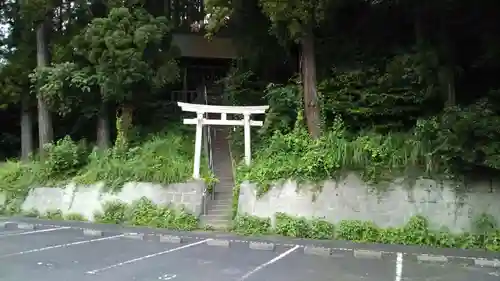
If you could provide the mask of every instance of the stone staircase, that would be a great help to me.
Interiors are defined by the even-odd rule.
[[[209,227],[216,229],[227,229],[231,223],[234,180],[232,162],[228,137],[229,127],[225,126],[211,126],[212,153],[213,167],[216,178],[220,181],[215,186],[213,200],[208,200],[207,203],[206,214],[201,217],[201,222],[202,226]],[[214,114],[214,116],[209,116],[209,118],[220,118],[219,114]],[[220,104],[220,100],[215,102],[212,98],[212,104]]]

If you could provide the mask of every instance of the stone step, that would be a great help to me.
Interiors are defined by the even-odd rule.
[[[220,193],[229,194],[227,195],[218,196],[216,199],[219,199],[232,198],[232,193],[233,189],[232,186],[223,187],[217,186],[214,189],[216,193]]]
[[[233,196],[231,195],[217,195],[217,193],[213,200],[211,200],[211,203],[215,205],[221,205],[228,204],[232,203]]]
[[[214,200],[209,203],[209,208],[212,209],[219,209],[228,208],[232,208],[232,200]]]
[[[230,155],[229,157],[229,152],[223,152],[213,151],[216,153],[227,153],[227,155],[223,157],[224,156],[214,156],[212,159],[215,161],[224,161],[220,163],[222,164],[231,165],[232,165],[230,159],[231,161]]]
[[[216,198],[210,202],[209,206],[231,206],[233,201],[232,198],[227,197],[225,198]]]
[[[223,162],[213,161],[214,165],[213,171],[216,175],[220,175],[222,177],[233,177],[232,173],[233,167],[232,165],[223,164]]]
[[[214,198],[215,200],[213,201],[223,200],[227,200],[231,201],[233,197],[232,191],[226,192],[219,192],[221,191],[216,189],[215,195]]]
[[[216,230],[229,231],[230,225],[231,227],[231,223],[230,221],[226,221],[208,222],[204,222],[200,221],[201,226],[204,227],[209,227],[212,229]]]
[[[220,176],[222,177],[217,178],[218,182],[217,181],[216,185],[221,186],[234,186],[235,182],[233,180],[229,180],[227,179],[231,176],[225,175]]]
[[[228,195],[224,195],[214,196],[213,200],[223,200],[232,201],[233,196],[232,193],[232,190],[216,189],[214,190],[217,192],[221,192],[227,194],[229,194]]]
[[[213,222],[216,223],[220,222],[221,223],[226,223],[230,222],[231,216],[232,215],[228,214],[223,216],[221,215],[202,215],[200,218],[200,222],[209,223]]]
[[[215,187],[215,191],[218,193],[232,193],[232,191],[235,185],[233,184],[235,183],[227,183],[223,184],[217,184]]]
[[[215,166],[214,169],[215,174],[219,174],[222,176],[231,176],[232,179],[232,172],[233,168],[232,164],[228,163],[227,164],[221,161],[215,161],[213,162]]]
[[[232,214],[232,206],[227,205],[227,206],[222,205],[218,205],[217,208],[208,208],[207,211],[207,215],[223,215]],[[210,207],[214,207],[216,206],[212,206]]]
[[[232,182],[228,182],[230,183],[226,183],[222,184],[220,183],[215,186],[216,188],[216,192],[218,192],[222,193],[221,189],[222,190],[225,190],[230,193],[234,186],[234,183]]]
[[[231,213],[219,213],[217,214],[211,214],[203,215],[201,219],[202,219],[202,221],[210,222],[215,221],[230,221],[231,217]]]
[[[229,156],[228,159],[213,159],[213,163],[217,163],[218,165],[214,167],[214,170],[227,171],[228,171],[228,167],[230,172],[231,171],[233,166],[231,162]]]
[[[229,185],[234,185],[234,181],[231,175],[227,174],[229,173],[227,172],[223,173],[219,173],[220,175],[221,176],[217,178],[218,182],[217,184],[219,185],[223,184],[226,185],[231,184]]]

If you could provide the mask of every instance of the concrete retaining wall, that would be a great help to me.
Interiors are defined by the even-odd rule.
[[[429,219],[432,227],[436,229],[446,228],[453,232],[460,232],[472,230],[479,215],[486,214],[494,216],[500,226],[500,184],[488,181],[469,183],[465,192],[456,193],[453,183],[439,183],[435,181],[426,179],[418,180],[412,188],[408,188],[400,181],[393,182],[386,191],[377,194],[358,177],[352,174],[340,182],[330,181],[325,182],[320,193],[314,194],[311,187],[301,186],[297,190],[297,183],[289,181],[282,185],[275,186],[261,198],[257,198],[255,185],[248,183],[242,184],[240,190],[238,214],[246,214],[266,218],[273,217],[278,211],[291,215],[311,218],[316,217],[323,218],[333,223],[337,223],[342,220],[357,220],[372,221],[382,227],[395,227],[404,225],[411,216],[422,215]]]
[[[202,209],[202,202],[203,192],[206,184],[202,181],[192,181],[185,183],[173,184],[166,186],[149,183],[135,183],[131,182],[124,185],[122,189],[116,193],[109,193],[103,192],[103,184],[96,184],[88,186],[77,186],[73,184],[69,184],[65,188],[43,187],[36,188],[32,190],[22,205],[21,210],[27,212],[35,210],[43,214],[48,211],[61,210],[63,214],[74,213],[80,214],[93,221],[95,212],[102,212],[105,203],[111,201],[119,200],[125,203],[130,203],[145,196],[157,205],[171,205],[175,208],[184,208],[188,211],[196,216],[201,215]]]

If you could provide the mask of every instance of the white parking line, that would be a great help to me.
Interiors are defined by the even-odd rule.
[[[200,241],[182,246],[164,251],[144,256],[136,258],[119,263],[109,266],[102,268],[89,271],[86,272],[86,274],[91,274],[93,275],[98,273],[104,271],[118,267],[136,262],[166,254],[177,251],[194,246],[205,243],[213,239],[206,239],[201,241]]]
[[[45,229],[31,231],[19,232],[14,233],[0,234],[0,238],[7,237],[15,236],[19,236],[33,234],[48,232],[58,231],[59,230],[69,229],[72,227],[59,227],[55,228]]]
[[[403,254],[400,252],[397,253],[396,266],[396,270],[395,281],[400,281],[402,280],[403,262]]]
[[[102,241],[109,240],[125,236],[122,234],[118,235],[107,237],[95,239],[75,242],[70,243],[62,244],[35,249],[8,254],[0,256],[0,259],[15,256],[38,252],[55,249],[68,247],[85,244]]]
[[[300,245],[296,245],[296,246],[290,249],[276,257],[263,264],[260,265],[251,271],[247,272],[245,275],[238,279],[238,281],[243,281],[247,279],[252,275],[266,267],[282,259],[293,252],[299,248],[300,248]]]

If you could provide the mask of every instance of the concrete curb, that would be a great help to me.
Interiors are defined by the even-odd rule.
[[[383,253],[379,251],[361,250],[355,250],[353,251],[353,255],[355,258],[362,259],[382,259],[382,255]]]
[[[449,259],[445,256],[439,256],[423,254],[421,255],[417,255],[417,260],[420,262],[430,262],[441,263],[445,263],[449,262]]]
[[[17,224],[18,229],[25,230],[33,230],[37,229],[37,225],[25,223],[18,223],[18,226]]]
[[[165,235],[160,235],[159,238],[159,242],[162,243],[166,243],[181,244],[183,241],[182,237],[177,236]]]
[[[124,233],[124,238],[136,240],[145,240],[145,235],[142,233]]]
[[[299,253],[307,255],[319,256],[327,258],[333,258],[352,257],[358,259],[374,259],[395,258],[398,253],[402,253],[405,260],[409,259],[421,263],[453,263],[470,266],[500,268],[500,259],[494,257],[489,258],[470,256],[461,256],[439,255],[420,253],[385,251],[380,251],[365,249],[361,247],[343,248],[326,247],[319,245],[313,241],[310,243],[281,243],[252,239],[245,240],[237,239],[230,239],[214,233],[212,237],[205,245],[229,248],[234,244],[243,245],[251,250],[266,251],[274,251],[278,247],[283,247],[288,248],[296,246],[300,246]],[[141,241],[151,241],[176,244],[190,243],[194,240],[205,240],[208,236],[195,236],[190,233],[182,235],[177,235],[163,234],[152,232],[133,232],[117,230],[115,231],[102,231],[97,228],[85,228],[72,226],[69,229],[82,231],[84,236],[97,236],[102,237],[107,236],[122,235],[124,238]],[[65,225],[60,225],[44,223],[30,223],[10,221],[0,221],[0,229],[17,230],[35,230],[53,227],[60,227]]]
[[[34,224],[24,223],[10,222],[6,221],[8,222],[0,222],[0,228],[2,228],[8,230],[34,230],[38,228],[38,225]]]
[[[304,254],[309,255],[313,255],[327,257],[332,255],[332,252],[330,248],[321,247],[311,246],[305,246],[304,249]]]
[[[231,241],[227,240],[217,239],[211,239],[213,240],[208,240],[206,243],[207,245],[212,246],[226,247],[229,248],[231,244]]]
[[[489,267],[500,268],[500,260],[496,259],[497,260],[479,259],[475,259],[474,261],[474,265],[482,267]]]
[[[274,243],[256,242],[249,242],[249,248],[253,250],[257,250],[274,251],[275,249],[275,245]]]
[[[82,229],[83,233],[84,236],[101,237],[102,237],[104,233],[102,231],[93,229]]]

